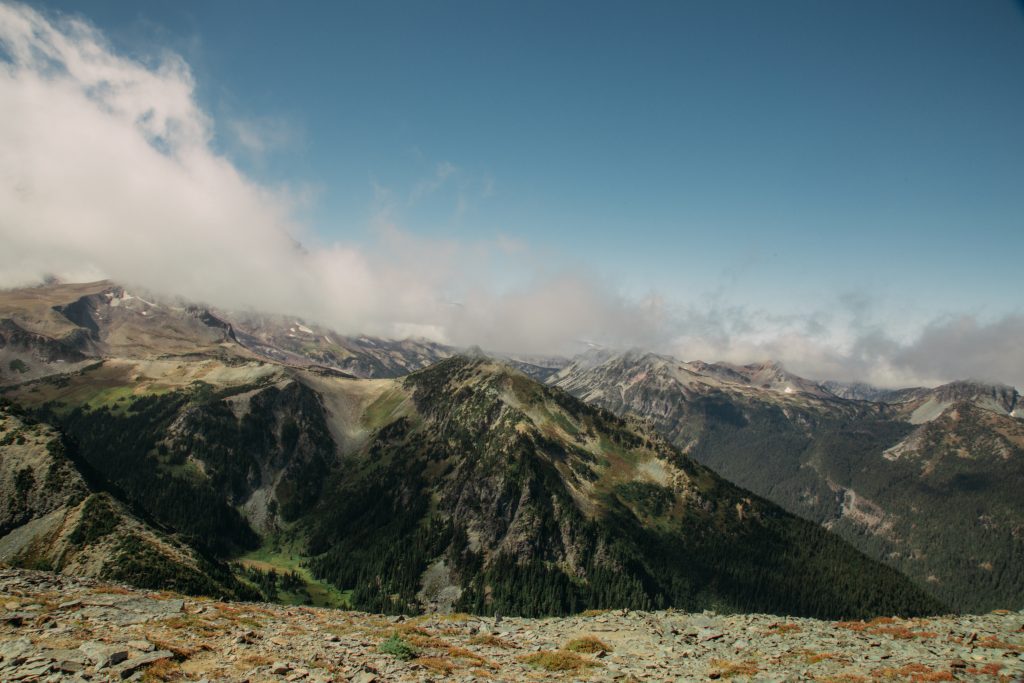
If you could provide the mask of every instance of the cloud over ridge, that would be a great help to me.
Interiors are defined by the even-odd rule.
[[[961,316],[934,322],[909,341],[897,342],[876,331],[853,327],[838,335],[809,329],[806,319],[779,326],[745,314],[674,305],[654,294],[641,300],[624,296],[605,277],[568,268],[538,266],[539,256],[511,237],[467,243],[422,238],[404,231],[386,211],[376,217],[377,244],[322,243],[295,218],[294,200],[286,190],[260,184],[215,150],[213,122],[197,100],[192,72],[182,57],[166,51],[146,62],[116,53],[100,32],[82,19],[46,16],[24,5],[0,5],[0,286],[23,285],[53,274],[68,280],[111,279],[228,308],[292,314],[350,333],[427,336],[443,342],[517,352],[570,353],[581,348],[581,340],[616,346],[639,346],[673,352],[682,357],[743,362],[772,357],[809,376],[876,381],[881,384],[933,383],[968,376],[1024,385],[1024,314],[989,322]],[[412,204],[437,190],[457,171],[448,161],[406,194]],[[238,133],[253,150],[262,149],[255,125]],[[494,274],[510,272],[515,285],[500,285]]]

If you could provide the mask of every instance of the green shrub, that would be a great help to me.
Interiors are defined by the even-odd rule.
[[[402,660],[410,660],[419,655],[419,650],[413,646],[397,634],[392,634],[389,638],[381,643],[378,647],[379,652],[390,655]]]

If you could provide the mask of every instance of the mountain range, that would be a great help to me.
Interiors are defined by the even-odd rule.
[[[600,607],[712,609],[838,617],[985,609],[1022,603],[1020,485],[1022,433],[1020,398],[1013,389],[964,383],[883,395],[870,388],[811,382],[772,364],[742,366],[681,362],[640,352],[592,352],[574,359],[492,356],[424,341],[345,336],[298,319],[223,311],[130,291],[109,281],[79,285],[55,284],[0,293],[0,384],[3,402],[0,481],[9,502],[0,519],[0,561],[198,593],[303,601],[387,612],[454,609],[528,615],[559,614]]]
[[[684,452],[731,481],[833,531],[864,552],[912,577],[921,587],[959,610],[977,611],[1024,603],[1024,427],[1022,398],[1013,387],[972,382],[956,382],[933,388],[882,390],[860,385],[818,383],[794,376],[773,363],[742,366],[685,362],[649,353],[633,352],[618,354],[590,354],[565,367],[549,381],[582,399],[621,414],[637,414]]]

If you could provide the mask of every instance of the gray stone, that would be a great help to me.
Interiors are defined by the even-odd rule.
[[[154,663],[161,660],[170,659],[174,657],[173,653],[165,650],[159,650],[157,651],[145,653],[127,660],[113,670],[114,674],[122,679],[128,678],[141,669]]]
[[[126,660],[129,654],[128,650],[121,646],[116,646],[103,643],[96,641],[88,641],[81,644],[79,648],[89,659],[97,669],[103,669],[120,663]]]
[[[0,643],[0,660],[6,665],[18,665],[26,660],[28,656],[35,652],[36,648],[28,638],[23,637],[18,639]]]

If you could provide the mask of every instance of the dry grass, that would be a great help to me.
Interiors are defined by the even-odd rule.
[[[549,671],[575,671],[590,667],[601,666],[596,662],[586,659],[574,653],[561,650],[555,651],[543,651],[524,656],[520,659],[529,666]]]
[[[802,631],[802,629],[798,624],[790,623],[782,623],[780,624],[773,624],[769,626],[767,633],[772,635],[790,633],[798,633]]]
[[[176,597],[176,594],[169,591],[151,591],[144,596],[150,599],[161,600],[165,600],[170,599]]]
[[[915,631],[905,625],[897,623],[896,619],[889,617],[879,617],[867,622],[862,621],[842,622],[836,622],[835,627],[877,635],[884,635],[895,639],[908,640],[916,638],[932,638],[937,637],[938,633],[927,631]],[[920,626],[927,625],[928,621],[920,620],[915,625]]]
[[[1024,645],[1016,644],[1000,640],[993,636],[988,636],[977,641],[974,645],[977,647],[982,647],[992,649],[1000,649],[1019,653],[1024,652]]]
[[[876,627],[882,625],[888,625],[897,622],[893,617],[877,617],[868,622],[858,621],[838,622],[834,624],[836,627],[856,631],[864,631],[872,627]]]
[[[469,621],[475,619],[473,616],[462,612],[455,612],[455,613],[436,615],[436,618],[440,621],[454,622],[457,621]]]
[[[465,632],[465,628],[458,626],[439,626],[435,628],[435,631],[443,635],[460,635]]]
[[[609,613],[612,610],[604,609],[590,609],[582,612],[580,616],[585,617],[594,617]]]
[[[909,664],[899,668],[883,668],[872,671],[872,677],[878,679],[908,679],[913,683],[926,683],[940,681],[951,681],[955,679],[950,671],[940,671],[923,664]]]
[[[417,633],[411,633],[403,635],[398,634],[412,645],[419,648],[428,648],[443,649],[449,646],[448,642],[440,638],[430,635],[421,635]]]
[[[562,649],[572,652],[594,654],[601,652],[612,652],[614,648],[592,635],[588,635],[573,639],[564,645]]]
[[[407,623],[401,623],[394,627],[394,631],[402,635],[410,635],[429,636],[434,635],[428,630],[415,624]]]
[[[842,657],[833,653],[823,652],[821,653],[807,653],[805,656],[805,661],[809,664],[815,664],[824,661],[831,661],[844,659]]]
[[[446,675],[450,674],[455,671],[457,667],[454,662],[440,657],[426,656],[428,657],[419,657],[412,660],[411,663],[419,665],[435,673]]]
[[[938,634],[934,632],[920,631],[915,631],[903,626],[896,625],[894,626],[881,626],[868,629],[867,632],[880,635],[885,635],[897,639],[908,640],[916,638],[935,638]]]
[[[262,654],[249,654],[239,658],[239,661],[250,667],[263,666],[272,664],[276,659],[270,655]]]
[[[162,659],[156,661],[147,667],[142,676],[143,683],[151,683],[180,680],[186,677],[179,664],[169,659]]]
[[[711,659],[712,672],[717,673],[720,678],[730,678],[736,676],[752,676],[757,674],[759,670],[754,661],[750,660],[742,662],[737,662],[719,659]]]
[[[448,655],[454,658],[463,659],[485,666],[493,668],[494,665],[482,656],[467,649],[456,646],[448,646],[447,651]]]
[[[517,646],[510,641],[491,634],[481,634],[471,637],[468,643],[475,645],[480,645],[504,649],[515,649]]]
[[[1003,668],[1003,665],[998,663],[989,663],[979,667],[971,667],[964,670],[968,673],[978,675],[998,675],[999,671]]]

